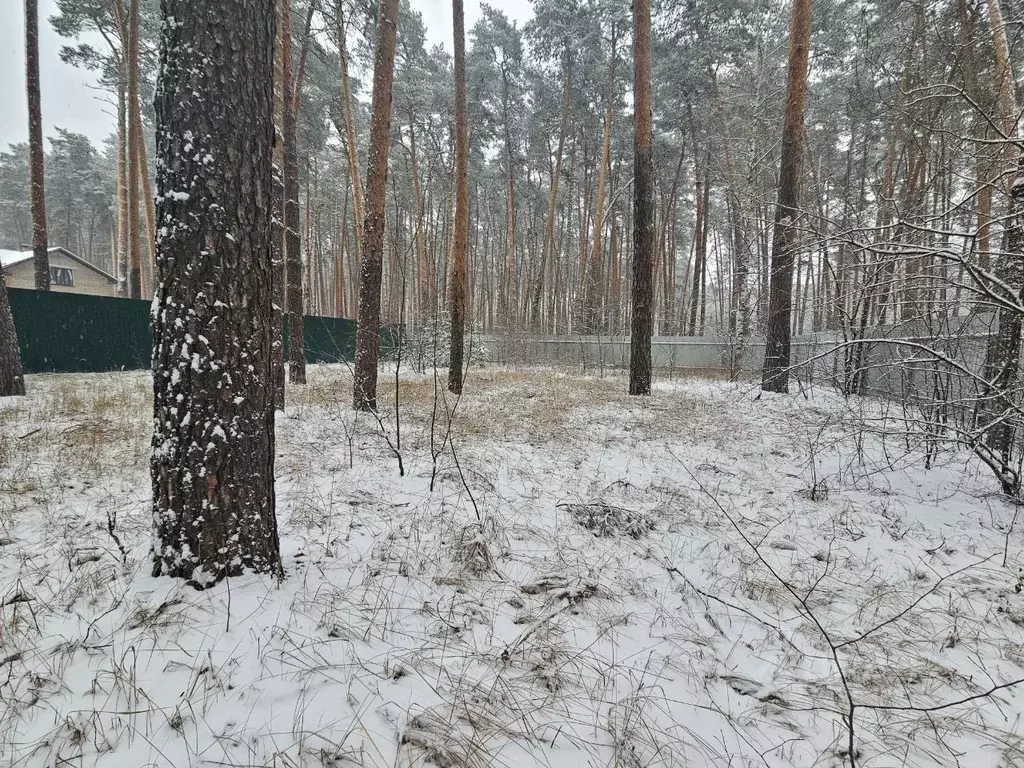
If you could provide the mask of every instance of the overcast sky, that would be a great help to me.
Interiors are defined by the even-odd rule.
[[[97,144],[113,130],[114,113],[104,94],[95,88],[95,79],[89,73],[63,63],[59,56],[61,46],[68,43],[53,32],[47,18],[55,12],[55,0],[40,0],[40,62],[44,132],[48,136],[52,134],[54,125],[85,134]],[[9,143],[27,140],[27,121],[24,85],[24,51],[23,4],[12,0],[0,0],[3,5],[16,7],[0,25],[0,71],[7,74],[0,77],[0,149],[5,149]],[[427,31],[428,45],[440,43],[451,51],[451,0],[410,0],[412,7],[422,13]],[[499,7],[522,26],[532,14],[530,0],[492,0],[492,4]],[[480,0],[465,0],[466,26],[467,32],[480,16]]]

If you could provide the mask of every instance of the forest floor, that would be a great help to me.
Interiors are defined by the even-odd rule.
[[[990,477],[963,453],[924,450],[863,431],[850,404],[827,392],[758,398],[751,387],[692,381],[659,381],[651,398],[627,398],[623,378],[502,369],[473,369],[449,430],[432,376],[403,376],[398,447],[392,377],[382,376],[382,421],[350,411],[351,376],[341,367],[312,367],[308,386],[289,388],[289,407],[278,419],[277,500],[286,578],[238,576],[202,593],[150,574],[149,377],[143,373],[28,377],[28,398],[0,400],[0,765],[23,766],[443,766],[842,766],[873,766],[1024,766],[1024,685],[1000,687],[1024,677],[1024,516],[994,493]]]

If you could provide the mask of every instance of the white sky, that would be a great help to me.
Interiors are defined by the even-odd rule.
[[[98,145],[113,129],[113,108],[103,100],[105,94],[95,89],[95,78],[90,73],[63,63],[59,57],[60,47],[69,42],[55,35],[47,19],[55,12],[55,0],[40,0],[40,60],[44,135],[51,135],[55,126],[86,134]],[[24,46],[23,3],[12,0],[0,0],[0,4],[15,7],[0,26],[0,72],[7,73],[0,77],[0,150],[6,150],[8,143],[27,140],[27,117],[24,84]],[[412,7],[422,13],[427,32],[428,46],[440,43],[451,51],[451,0],[410,0]],[[491,4],[500,8],[521,26],[533,15],[530,0],[491,0]],[[480,15],[480,0],[465,0],[467,34]]]

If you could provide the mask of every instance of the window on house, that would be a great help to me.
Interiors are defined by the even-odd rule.
[[[62,267],[54,267],[50,266],[50,279],[51,285],[69,287],[74,287],[74,276],[72,268]]]

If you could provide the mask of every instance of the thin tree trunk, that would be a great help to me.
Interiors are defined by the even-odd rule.
[[[451,302],[451,336],[448,387],[452,393],[461,394],[463,390],[464,368],[464,334],[467,312],[466,280],[469,226],[469,205],[468,182],[469,148],[468,117],[466,90],[466,62],[463,0],[453,0],[454,77],[455,81],[455,192],[454,233],[451,266],[450,298]]]
[[[564,146],[568,126],[572,87],[572,69],[569,51],[569,42],[565,41],[564,67],[565,71],[562,108],[555,164],[552,174],[544,236],[541,251],[541,262],[533,297],[533,324],[539,327],[543,300],[544,275],[554,244],[554,228],[558,191],[562,170]]]
[[[303,84],[311,38],[311,28],[313,16],[317,7],[317,0],[309,0],[303,30],[303,35],[298,64],[296,68],[293,80],[292,105],[293,112],[297,115],[299,111]]]
[[[358,160],[355,126],[352,104],[352,99],[348,69],[348,58],[344,17],[344,0],[337,0],[336,6],[339,58],[345,121],[345,136],[348,164],[349,177],[353,193],[355,247],[354,256],[360,259],[362,248],[364,219],[362,189]]]
[[[789,39],[789,54],[778,202],[775,215],[765,362],[762,379],[762,390],[788,393],[791,354],[790,320],[792,311],[793,264],[796,248],[799,193],[802,158],[804,108],[811,30],[812,0],[794,0]]]
[[[286,7],[283,0],[275,0],[276,35],[274,52],[273,109],[274,140],[272,160],[272,207],[271,272],[273,304],[272,341],[272,382],[275,410],[284,411],[286,394],[285,384],[286,378],[284,359],[284,314],[287,301],[286,290],[285,255],[286,250],[285,235],[284,132],[284,117],[283,58],[284,44],[283,35],[286,28],[282,17]]]
[[[410,139],[410,152],[413,192],[415,239],[419,281],[419,290],[417,294],[420,304],[420,319],[426,319],[432,317],[435,311],[431,290],[432,286],[432,277],[428,267],[423,219],[421,190],[416,142],[415,121],[414,113],[409,119]]]
[[[38,0],[25,0],[26,82],[29,121],[29,156],[30,193],[33,228],[33,268],[35,290],[50,291],[50,273],[48,253],[48,237],[44,185],[44,154],[41,109],[39,63]],[[6,304],[6,290],[3,299]]]
[[[155,203],[147,158],[139,105],[137,100],[133,116],[135,127],[134,132],[138,139],[136,143],[137,161],[143,205],[143,210],[145,219],[148,266],[150,274],[149,286],[151,292],[155,275],[155,240],[156,236],[155,215]]]
[[[128,165],[128,202],[127,217],[128,221],[129,273],[129,297],[135,299],[142,299],[141,256],[139,230],[140,218],[139,214],[140,182],[139,150],[141,119],[135,120],[135,114],[138,109],[139,95],[139,31],[140,15],[139,0],[129,0],[127,24],[127,40],[124,62],[127,83],[128,135],[127,145]]]
[[[1020,488],[1020,479],[1012,468],[1012,455],[1015,442],[1013,425],[1009,420],[1001,417],[1013,408],[1015,391],[1018,387],[1023,318],[1020,312],[1000,309],[997,314],[997,331],[988,344],[986,377],[992,381],[984,395],[992,401],[987,420],[997,420],[986,436],[986,444],[999,458],[1003,466],[1003,489],[1008,493],[1017,493]],[[1021,173],[1024,157],[1016,143],[1008,141],[1004,151],[1007,157],[1006,181],[1009,199],[1007,217],[1004,226],[1004,250],[996,269],[1004,284],[1012,290],[1016,301],[1024,300],[1024,185],[1015,181]],[[997,70],[1003,131],[1010,138],[1018,138],[1015,82],[999,0],[988,0],[989,19],[993,37]]]
[[[361,254],[353,402],[356,410],[376,410],[381,298],[388,154],[390,141],[391,108],[398,5],[398,0],[383,0],[380,11],[374,65],[374,82],[371,113],[370,155],[368,165],[368,204],[364,226],[365,239]]]
[[[693,336],[699,335],[698,317],[703,318],[706,299],[704,288],[707,257],[709,189],[710,184],[709,173],[707,166],[710,161],[710,155],[705,153],[705,167],[699,173],[703,178],[698,177],[696,193],[696,219],[694,241],[694,264],[690,302],[690,313],[688,335]]]
[[[345,268],[348,212],[349,190],[346,185],[341,217],[338,223],[338,245],[336,250],[335,279],[335,316],[340,317],[346,317]]]
[[[281,37],[283,43],[282,58],[282,80],[284,151],[284,205],[286,296],[289,330],[288,379],[291,384],[306,384],[306,362],[303,333],[304,321],[299,195],[299,167],[296,131],[295,97],[293,91],[293,77],[291,27],[291,0],[283,0],[283,12],[281,16],[284,26]]]
[[[634,25],[634,206],[632,307],[629,394],[634,395],[650,395],[652,376],[653,267],[655,238],[654,196],[655,186],[652,143],[653,137],[651,66],[651,0],[634,0],[633,9]]]
[[[116,148],[117,146],[117,192],[118,240],[117,269],[115,275],[118,280],[117,289],[119,296],[127,296],[128,288],[130,223],[128,214],[129,202],[128,162],[127,158],[128,144],[128,134],[127,103],[124,83],[118,83],[118,126]]]
[[[1011,140],[1016,134],[1016,123],[1018,119],[1015,79],[1010,59],[1009,46],[999,0],[987,0],[988,13],[994,48],[1002,130],[1007,140],[1004,147],[1007,172],[1004,177],[1004,184],[1008,197],[1012,197],[1013,184],[1016,177],[1016,168],[1019,151]]]
[[[615,67],[617,59],[616,30],[613,23],[611,31],[611,39],[602,144],[598,177],[597,199],[595,204],[593,242],[589,268],[584,286],[582,329],[583,333],[593,333],[602,330],[600,299],[600,290],[603,279],[602,270],[602,239],[604,224],[604,212],[608,170],[610,165],[610,154],[612,121],[615,97]]]

